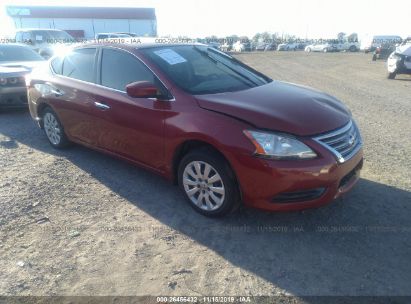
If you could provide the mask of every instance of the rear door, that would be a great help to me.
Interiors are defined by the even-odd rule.
[[[152,98],[132,98],[126,94],[126,85],[136,81],[148,81],[153,83],[162,90],[165,90],[158,78],[134,55],[126,51],[113,47],[106,47],[101,50],[98,70],[100,89],[94,93],[93,98],[100,104],[100,131],[99,146],[103,149],[157,169],[161,167],[164,163],[164,111],[170,107],[170,101],[159,101]]]
[[[96,83],[96,70],[97,48],[86,48],[76,49],[63,57],[57,57],[50,63],[55,74],[52,84],[57,92],[55,96],[49,98],[49,101],[57,113],[63,124],[66,133],[72,138],[76,140],[92,146],[97,146],[98,140],[100,136],[99,119],[98,115],[100,111],[96,106],[96,100],[93,99],[93,93],[97,88]]]

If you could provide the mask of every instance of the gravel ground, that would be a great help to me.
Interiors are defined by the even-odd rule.
[[[411,77],[403,76],[393,81],[385,79],[384,62],[372,62],[370,57],[359,53],[320,54],[297,52],[268,52],[237,55],[240,59],[276,79],[308,85],[337,96],[349,106],[360,127],[365,143],[365,162],[361,180],[350,193],[327,206],[316,210],[288,213],[269,213],[246,209],[221,220],[208,219],[197,214],[188,206],[179,190],[159,177],[121,161],[79,146],[62,151],[52,150],[41,130],[36,127],[27,111],[0,112],[0,295],[319,295],[411,295],[411,157],[411,97]]]

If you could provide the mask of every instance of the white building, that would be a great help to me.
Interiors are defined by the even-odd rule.
[[[7,13],[13,20],[16,29],[25,28],[47,28],[64,30],[76,38],[94,38],[96,33],[121,32],[133,33],[139,36],[146,36],[153,37],[157,35],[157,22],[154,8],[125,8],[103,7],[62,7],[40,6],[6,6]]]

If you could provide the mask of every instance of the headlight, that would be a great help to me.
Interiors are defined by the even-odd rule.
[[[9,78],[9,80],[8,80],[10,84],[14,84],[12,85],[17,84],[18,80],[18,78],[14,77],[13,78]]]
[[[245,130],[244,133],[251,141],[254,145],[256,149],[256,154],[267,157],[271,158],[280,159],[309,159],[317,157],[316,153],[306,145],[298,140],[288,136],[280,134],[269,133],[257,131]]]
[[[63,91],[56,88],[50,84],[46,83],[44,84],[35,84],[34,87],[41,95],[43,97],[55,96],[56,97],[63,95],[64,93]]]

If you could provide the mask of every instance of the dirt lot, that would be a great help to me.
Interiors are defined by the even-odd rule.
[[[385,79],[384,62],[372,62],[370,57],[363,54],[308,54],[301,52],[269,52],[237,55],[240,59],[276,79],[304,84],[320,89],[338,97],[350,107],[359,124],[365,143],[365,163],[361,180],[351,193],[323,208],[302,212],[273,214],[247,209],[222,220],[207,219],[195,213],[186,203],[178,189],[157,176],[118,160],[78,146],[62,151],[53,150],[42,133],[35,125],[26,111],[0,113],[0,294],[5,295],[328,295],[411,295],[411,86],[411,77],[404,76],[392,81]]]

